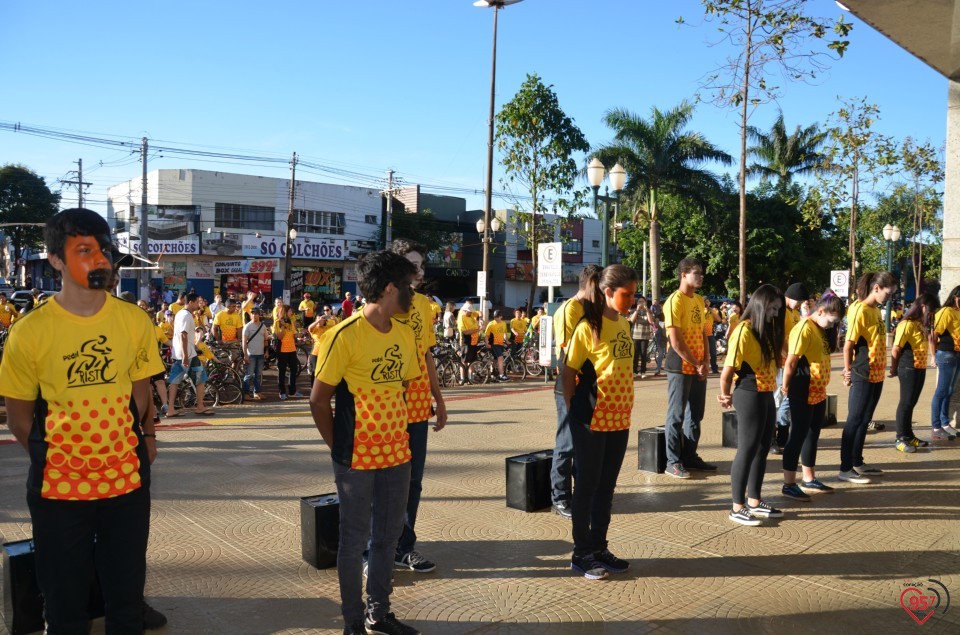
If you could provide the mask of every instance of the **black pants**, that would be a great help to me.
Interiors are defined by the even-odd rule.
[[[299,371],[299,364],[296,351],[285,353],[281,352],[277,354],[278,366],[278,381],[280,394],[294,395],[297,391],[296,386],[296,382]],[[286,376],[289,369],[289,384]]]
[[[713,334],[708,337],[708,349],[709,353],[710,363],[711,372],[716,373],[718,372],[717,359],[717,355],[716,338]]]
[[[44,499],[38,494],[28,493],[27,500],[31,515],[36,553],[37,581],[45,600],[44,617],[47,623],[47,633],[51,635],[87,634],[88,630],[88,606],[94,569],[100,582],[105,604],[105,630],[108,635],[143,633],[142,608],[150,514],[150,492],[146,486],[130,493],[112,498],[90,501],[69,501]]]
[[[826,400],[812,405],[807,403],[809,395],[809,377],[795,375],[789,387],[789,401],[791,420],[788,437],[783,450],[783,470],[795,472],[798,467],[798,459],[802,459],[802,465],[811,468],[816,466],[817,447],[826,411]]]
[[[733,395],[733,404],[737,414],[737,429],[738,447],[731,469],[732,503],[742,505],[746,503],[746,497],[760,499],[761,489],[776,416],[776,409],[772,392],[759,392],[741,389],[735,389]]]
[[[571,420],[569,425],[573,442],[576,471],[572,500],[572,531],[574,543],[573,556],[584,556],[607,548],[607,533],[611,518],[612,498],[629,439],[629,429],[612,432],[591,431],[588,426]]]
[[[646,370],[648,354],[648,349],[650,340],[646,339],[634,339],[634,363],[633,367],[635,372],[637,372],[638,366],[640,374],[645,374]]]
[[[848,416],[842,434],[840,471],[849,471],[855,466],[864,465],[863,451],[867,430],[867,426],[871,419],[882,392],[883,382],[870,383],[864,379],[854,376],[850,390],[848,404]]]
[[[897,410],[896,421],[897,435],[898,439],[908,439],[913,437],[912,420],[914,410],[924,386],[926,373],[926,368],[898,367],[898,374],[900,385],[900,398]]]

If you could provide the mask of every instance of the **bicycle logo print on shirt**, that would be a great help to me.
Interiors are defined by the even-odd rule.
[[[69,355],[64,356],[63,361],[71,361],[66,372],[67,384],[68,388],[75,388],[115,383],[117,371],[111,367],[114,361],[111,355],[113,349],[106,344],[107,337],[102,335],[82,343],[79,350]]]

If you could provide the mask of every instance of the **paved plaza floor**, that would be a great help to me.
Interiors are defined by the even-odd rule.
[[[875,418],[887,422],[887,431],[867,436],[866,462],[883,468],[886,476],[871,486],[837,483],[840,426],[825,429],[820,445],[819,474],[838,491],[804,503],[781,499],[779,457],[770,456],[764,495],[786,512],[785,518],[754,528],[732,524],[726,517],[730,502],[729,470],[735,451],[721,447],[718,377],[710,377],[700,455],[720,466],[719,473],[683,481],[637,470],[637,429],[663,425],[667,383],[662,377],[637,382],[630,444],[618,483],[610,532],[611,550],[632,562],[628,573],[590,582],[570,571],[571,523],[547,511],[526,513],[505,507],[505,457],[551,447],[556,423],[552,390],[538,381],[447,390],[450,424],[440,433],[431,432],[418,529],[420,550],[439,565],[434,573],[397,572],[392,606],[398,617],[429,634],[730,633],[959,633],[960,617],[960,441],[932,443],[931,450],[907,456],[895,451],[892,426],[900,386],[888,379]],[[152,519],[146,591],[150,602],[169,617],[169,625],[158,633],[193,634],[339,633],[342,629],[336,571],[314,569],[301,559],[299,498],[335,491],[329,455],[313,425],[306,400],[222,408],[213,418],[168,420],[158,432],[160,455],[154,466]],[[25,499],[26,455],[5,429],[0,435],[0,538],[12,542],[32,535]],[[932,370],[916,413],[918,437],[929,438],[929,406],[936,379]],[[909,611],[911,598],[929,594],[937,588],[942,602],[935,611]],[[831,392],[838,394],[840,419],[846,417],[846,398],[835,356]],[[102,619],[95,621],[93,633],[103,633]]]

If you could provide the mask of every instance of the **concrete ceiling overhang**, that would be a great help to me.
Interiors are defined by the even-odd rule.
[[[862,20],[945,76],[960,81],[960,0],[842,0],[837,4],[842,4]]]

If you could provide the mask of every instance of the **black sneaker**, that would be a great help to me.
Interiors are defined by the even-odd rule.
[[[553,503],[552,508],[552,512],[564,518],[568,519],[572,519],[572,508],[570,504],[564,501]]]
[[[607,549],[593,553],[595,559],[603,568],[612,573],[621,573],[628,570],[630,563],[627,561],[619,558],[613,554]]]
[[[408,553],[400,557],[395,558],[395,568],[406,569],[421,573],[426,573],[434,571],[436,567],[435,563],[428,560],[416,550],[413,550]]]
[[[746,507],[753,516],[761,518],[780,518],[784,516],[782,511],[773,507],[764,501],[760,501],[757,506],[746,505]]]
[[[736,511],[731,511],[728,517],[731,521],[748,526],[758,526],[762,524],[762,519],[755,517],[745,505],[744,507]]]
[[[143,626],[145,630],[155,630],[161,628],[167,624],[167,618],[161,613],[150,606],[144,601],[142,605]]]
[[[393,613],[388,613],[379,620],[374,623],[369,615],[364,623],[366,633],[369,635],[420,635],[420,631],[397,620]]]
[[[695,471],[702,471],[713,472],[718,470],[716,465],[705,463],[700,456],[695,456],[694,458],[689,460],[684,463],[684,467],[688,470]]]
[[[589,554],[583,557],[574,555],[571,560],[571,569],[582,573],[585,578],[593,580],[598,580],[608,578],[608,572],[604,565],[596,558],[594,554]]]
[[[357,621],[345,626],[343,631],[344,635],[366,635],[367,632],[365,626],[364,621],[360,620],[362,621]]]

